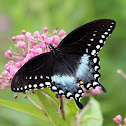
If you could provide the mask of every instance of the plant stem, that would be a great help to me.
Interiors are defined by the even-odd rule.
[[[31,100],[33,99],[29,99],[31,98],[27,95],[29,94],[25,94],[25,96],[24,97],[29,101],[40,110],[47,116],[47,115],[44,110],[33,101]]]
[[[78,115],[75,116],[75,126],[79,126],[78,125],[79,120],[83,114],[87,109],[90,105],[91,103],[90,99],[87,104]]]
[[[63,119],[65,120],[65,116],[64,107],[63,98],[61,96],[60,99],[59,98],[61,105],[61,107],[60,107],[62,114]]]
[[[126,75],[122,70],[118,69],[117,72],[119,74],[125,79],[126,79]]]
[[[59,115],[61,104],[60,106],[61,102],[61,97],[59,95],[59,104],[58,115]]]

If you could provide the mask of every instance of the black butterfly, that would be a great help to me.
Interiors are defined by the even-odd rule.
[[[71,97],[75,98],[76,103],[81,110],[83,107],[81,103],[79,101],[82,96],[83,91],[81,87],[82,84],[88,91],[91,88],[96,88],[94,87],[100,86],[105,93],[106,89],[100,84],[99,80],[100,76],[99,69],[100,69],[98,52],[100,51],[109,35],[111,34],[115,27],[116,23],[114,20],[106,19],[99,19],[101,20],[96,20],[86,24],[76,29],[67,35],[60,43],[57,48],[54,48],[50,43],[49,47],[52,51],[37,56],[28,61],[27,63],[23,65],[15,75],[12,81],[11,87],[12,91],[17,92],[24,92],[27,90],[34,89],[49,88],[53,91],[58,93],[60,95],[65,95],[65,97],[69,99]]]

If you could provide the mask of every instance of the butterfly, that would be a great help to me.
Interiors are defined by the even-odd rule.
[[[41,54],[33,58],[23,65],[18,71],[13,78],[11,86],[12,91],[17,92],[24,92],[31,89],[35,89],[50,88],[53,92],[57,92],[60,95],[65,95],[66,99],[70,99],[70,97],[73,97],[78,107],[82,110],[83,106],[80,102],[80,98],[81,98],[84,91],[82,90],[82,86],[84,86],[88,91],[92,88],[96,89],[95,88],[99,86],[105,92],[107,91],[99,81],[100,75],[99,71],[100,69],[98,52],[100,51],[108,37],[110,36],[113,31],[115,27],[116,23],[114,20],[108,19],[99,19],[86,24],[74,30],[65,37],[56,48],[52,45],[50,43],[49,47],[52,51],[47,53]]]

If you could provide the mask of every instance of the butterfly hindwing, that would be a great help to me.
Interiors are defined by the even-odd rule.
[[[69,99],[71,97],[73,97],[75,100],[79,108],[82,108],[82,104],[79,101],[79,100],[82,96],[83,91],[79,85],[78,86],[77,81],[74,75],[74,71],[73,67],[72,67],[68,64],[67,63],[62,54],[59,56],[61,56],[60,59],[54,61],[53,72],[53,76],[51,78],[53,83],[51,87],[51,90],[55,92],[58,92],[59,95],[65,95],[65,97]]]

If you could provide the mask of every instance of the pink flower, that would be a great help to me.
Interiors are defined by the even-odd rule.
[[[12,96],[16,99],[18,96],[17,92],[16,94],[15,94]]]
[[[39,31],[35,31],[34,33],[34,37],[39,38],[40,36],[40,35]]]
[[[0,83],[4,82],[3,81],[3,77],[4,76],[0,75]]]
[[[26,32],[27,31],[23,30],[21,32],[24,36]]]
[[[124,120],[125,126],[126,124],[126,114]]]
[[[89,90],[94,94],[99,94],[97,95],[101,94],[101,90],[97,87],[94,89]]]
[[[14,42],[15,44],[16,42],[16,37],[12,37],[12,39]]]
[[[47,43],[50,44],[52,43],[52,38],[50,37],[49,36],[46,40]]]
[[[120,124],[122,120],[122,119],[121,115],[117,115],[114,119],[113,117],[113,121],[116,123]]]
[[[26,32],[26,35],[27,37],[32,35],[31,34],[30,32]]]
[[[61,41],[62,40],[67,36],[65,35],[61,37]]]
[[[7,50],[5,53],[5,57],[11,57],[12,55],[12,51],[11,50]]]
[[[53,34],[58,34],[58,30],[53,30]]]
[[[63,30],[62,30],[59,32],[59,36],[63,36],[67,33]]]
[[[3,89],[9,85],[3,82],[1,85],[1,89]]]
[[[26,43],[22,41],[18,41],[17,44],[17,46],[21,46],[19,47],[24,48],[26,47]]]
[[[23,35],[18,35],[18,40],[23,41],[25,41],[25,36]]]
[[[46,26],[44,29],[45,32],[48,32],[48,28]]]

